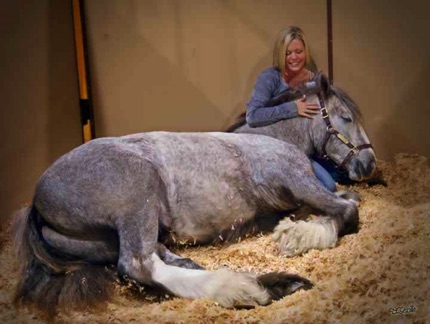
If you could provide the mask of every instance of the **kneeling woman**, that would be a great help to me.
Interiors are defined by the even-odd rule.
[[[294,101],[283,103],[277,106],[267,107],[267,103],[272,99],[288,89],[295,89],[305,82],[309,82],[314,78],[315,74],[308,66],[310,65],[310,54],[308,45],[303,31],[299,27],[291,26],[280,32],[274,46],[273,55],[273,67],[265,69],[258,77],[250,99],[247,105],[246,120],[250,127],[258,127],[268,125],[283,119],[294,118],[312,118],[319,113],[319,109],[318,104],[306,101],[306,97]],[[311,160],[314,173],[327,189],[333,192],[336,191],[336,187],[335,180],[338,181],[342,180],[342,175],[331,165],[314,157]]]

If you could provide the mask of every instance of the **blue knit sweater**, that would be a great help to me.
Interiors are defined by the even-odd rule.
[[[277,96],[282,92],[290,88],[281,76],[279,71],[275,68],[271,67],[264,70],[258,77],[249,101],[247,104],[246,117],[247,124],[252,127],[256,127],[268,125],[280,120],[296,117],[298,116],[296,104],[293,102],[289,102],[283,103],[277,106],[269,107],[266,106],[269,100]]]

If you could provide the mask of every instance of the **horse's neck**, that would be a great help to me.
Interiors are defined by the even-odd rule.
[[[237,129],[234,133],[245,133],[266,135],[286,142],[294,144],[300,148],[306,155],[311,156],[314,152],[314,145],[312,141],[311,130],[311,121],[306,118],[293,118],[291,119],[282,120],[276,123],[262,127],[250,127],[246,124]]]

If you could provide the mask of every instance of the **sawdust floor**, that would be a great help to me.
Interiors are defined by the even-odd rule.
[[[301,291],[265,307],[260,307],[250,310],[225,309],[208,300],[189,300],[174,298],[158,302],[150,299],[148,295],[137,296],[124,286],[117,286],[113,301],[104,310],[96,312],[85,311],[59,315],[56,321],[60,323],[270,323],[331,323],[335,322],[362,323],[423,323],[430,319],[430,173],[427,158],[416,155],[399,154],[391,163],[380,161],[379,166],[388,184],[387,188],[380,185],[370,187],[362,184],[351,187],[362,195],[363,200],[360,206],[360,228],[359,233],[342,238],[335,248],[323,251],[312,251],[300,257],[288,258],[279,256],[270,235],[253,237],[236,244],[191,248],[182,248],[176,251],[184,256],[190,257],[209,269],[227,267],[233,270],[266,273],[272,271],[285,271],[305,276],[315,283],[315,287],[308,291]],[[17,313],[10,302],[16,278],[16,264],[7,234],[3,232],[0,262],[0,323],[40,323],[44,321],[35,315],[24,311]],[[392,315],[392,308],[409,312],[408,314]]]

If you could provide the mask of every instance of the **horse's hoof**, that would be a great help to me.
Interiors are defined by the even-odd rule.
[[[361,201],[361,197],[358,193],[354,191],[341,190],[336,192],[335,191],[335,195],[341,198],[345,199],[354,203],[358,206],[359,202]]]
[[[308,290],[312,288],[313,284],[308,280],[297,275],[293,275],[282,272],[274,272],[259,276],[257,279],[258,283],[264,287],[268,292],[273,300],[278,300],[299,290]]]
[[[255,275],[247,273],[237,273],[222,269],[212,272],[206,283],[208,285],[206,290],[208,294],[204,297],[208,297],[214,300],[220,305],[227,308],[252,308],[258,305],[264,306],[270,304],[272,300],[268,291],[259,284]]]
[[[243,301],[237,302],[233,305],[233,308],[239,310],[243,309],[250,310],[248,309],[253,309],[259,305],[256,301],[252,301],[251,299],[251,301],[241,302]]]

